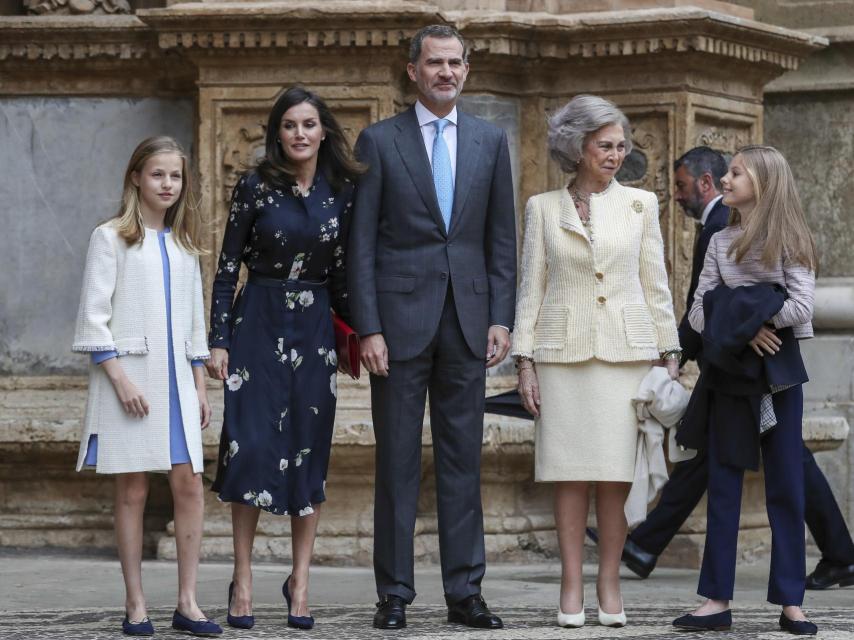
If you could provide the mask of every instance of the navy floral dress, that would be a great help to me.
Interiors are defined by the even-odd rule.
[[[337,194],[319,170],[309,193],[267,186],[254,171],[243,176],[235,187],[212,293],[210,346],[229,349],[228,377],[224,386],[225,406],[216,480],[213,485],[221,500],[255,506],[275,514],[306,515],[313,513],[313,505],[323,502],[335,413],[337,360],[330,308],[347,318],[344,250],[354,187],[348,182]],[[237,298],[233,301],[241,263],[248,265],[249,279]]]

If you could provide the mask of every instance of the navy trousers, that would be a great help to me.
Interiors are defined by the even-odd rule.
[[[805,588],[804,494],[802,425],[803,397],[801,384],[773,395],[773,404],[778,424],[761,438],[761,450],[765,481],[766,506],[772,533],[771,563],[767,599],[774,604],[785,606],[802,604]],[[717,600],[732,600],[737,556],[737,542],[744,470],[720,464],[714,433],[710,433],[708,453],[709,467],[707,533],[698,589],[698,595]]]
[[[695,458],[678,463],[674,466],[669,479],[663,488],[659,501],[644,521],[629,534],[630,539],[645,551],[660,556],[700,501],[708,486],[708,459],[706,451],[700,451]],[[843,516],[826,479],[809,448],[804,445],[802,451],[804,478],[804,493],[810,497],[805,507],[805,522],[822,555],[822,559],[841,565],[854,564],[854,543]]]

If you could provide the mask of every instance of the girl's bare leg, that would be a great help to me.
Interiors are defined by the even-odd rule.
[[[143,540],[143,515],[149,487],[147,474],[142,472],[134,473],[117,474],[115,485],[114,518],[118,553],[121,565],[126,592],[126,612],[131,621],[138,622],[147,616],[147,612],[141,577],[141,567]]]

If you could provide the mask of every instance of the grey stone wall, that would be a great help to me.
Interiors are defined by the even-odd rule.
[[[854,276],[854,170],[854,116],[854,91],[765,95],[765,140],[779,149],[790,162],[820,255],[821,276]]]
[[[88,238],[95,225],[115,214],[120,198],[123,175],[131,153],[138,142],[151,135],[164,134],[177,138],[191,154],[194,127],[193,100],[54,98],[0,98],[0,216],[3,231],[0,235],[0,254],[3,258],[5,276],[0,282],[0,375],[35,375],[82,372],[85,367],[85,359],[70,352]]]
[[[520,163],[521,152],[520,129],[520,103],[518,99],[501,97],[485,94],[477,94],[467,95],[463,94],[460,101],[460,108],[495,125],[504,129],[507,135],[514,183],[514,192],[518,195],[520,180]]]

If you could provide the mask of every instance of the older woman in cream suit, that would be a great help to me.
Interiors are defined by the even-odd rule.
[[[678,375],[679,342],[665,268],[656,194],[620,185],[614,177],[631,147],[629,122],[614,104],[595,96],[577,96],[549,119],[549,153],[573,179],[566,188],[534,196],[528,201],[513,349],[519,371],[519,389],[526,409],[536,417],[535,480],[555,483],[554,509],[562,560],[562,575],[558,624],[569,628],[584,625],[582,567],[584,534],[588,510],[588,483],[596,482],[596,511],[599,530],[598,618],[601,625],[622,626],[626,624],[619,584],[619,563],[627,529],[624,506],[634,475],[638,423],[630,401],[653,362],[664,358],[672,377]]]

